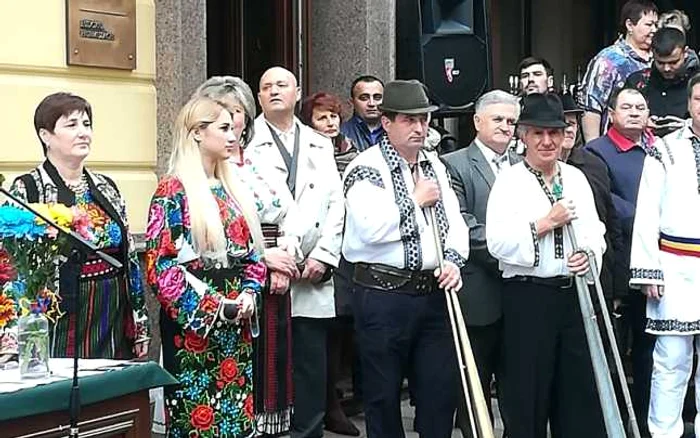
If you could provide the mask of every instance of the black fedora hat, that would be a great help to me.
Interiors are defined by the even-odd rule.
[[[561,100],[564,114],[569,114],[573,113],[577,114],[581,114],[585,111],[579,107],[576,103],[573,97],[570,93],[559,94],[560,100]]]
[[[424,85],[420,82],[416,80],[397,80],[387,83],[384,88],[383,101],[378,108],[383,112],[387,112],[407,114],[421,114],[430,113],[438,109],[436,105],[431,105],[427,96]]]
[[[566,128],[566,124],[561,100],[556,94],[552,93],[541,94],[537,93],[533,93],[522,98],[522,110],[518,124],[523,125],[547,128]]]

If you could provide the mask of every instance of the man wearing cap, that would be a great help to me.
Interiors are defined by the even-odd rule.
[[[349,164],[344,177],[347,218],[342,252],[347,260],[355,264],[353,305],[362,370],[363,397],[366,419],[367,436],[371,438],[404,437],[400,400],[401,382],[408,371],[416,403],[416,427],[423,437],[448,438],[451,434],[459,387],[455,352],[446,305],[445,289],[459,289],[461,285],[460,269],[468,256],[469,232],[460,214],[458,201],[450,186],[445,168],[436,155],[422,150],[431,112],[438,108],[429,104],[423,85],[417,81],[396,81],[386,84],[381,119],[385,133],[377,147],[368,148]],[[440,259],[445,262],[440,270]]]
[[[503,293],[504,348],[504,377],[502,381],[504,417],[510,438],[546,438],[548,421],[554,436],[590,438],[606,436],[573,276],[585,274],[589,268],[587,256],[573,247],[564,227],[572,227],[581,248],[592,248],[598,263],[605,249],[604,227],[597,217],[591,189],[585,177],[578,169],[559,161],[566,124],[560,99],[554,93],[525,95],[518,129],[520,137],[526,145],[525,159],[500,174],[491,190],[486,214],[486,234],[488,250],[499,261],[505,284]]]

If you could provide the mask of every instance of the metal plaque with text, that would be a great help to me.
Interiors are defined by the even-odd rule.
[[[132,70],[136,69],[136,31],[135,0],[66,0],[67,24],[67,64],[72,65]]]

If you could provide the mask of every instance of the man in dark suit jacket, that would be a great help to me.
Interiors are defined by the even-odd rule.
[[[490,255],[486,247],[485,222],[487,203],[491,188],[498,173],[521,159],[508,146],[513,136],[519,112],[519,105],[517,98],[501,90],[494,90],[483,95],[477,102],[475,108],[474,122],[477,134],[475,139],[467,148],[442,156],[451,176],[453,188],[459,200],[461,213],[470,230],[470,253],[468,262],[462,270],[463,287],[459,294],[461,307],[468,327],[469,336],[486,401],[490,400],[490,389],[492,377],[497,374],[501,352],[502,324],[501,293],[502,279],[497,260]],[[461,430],[464,437],[471,437],[471,430],[463,400],[457,412],[457,425]]]

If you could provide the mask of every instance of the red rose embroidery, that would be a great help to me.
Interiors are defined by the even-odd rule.
[[[209,406],[202,405],[198,405],[191,413],[190,423],[197,429],[202,430],[209,430],[212,425],[214,421],[214,413],[213,409]]]
[[[250,231],[248,225],[245,220],[244,216],[239,216],[236,220],[230,223],[228,227],[228,234],[237,245],[242,246],[246,246],[250,239]]]
[[[236,361],[232,358],[227,358],[222,362],[220,366],[219,377],[223,382],[230,383],[234,380],[238,373],[238,367]]]
[[[183,344],[183,340],[181,336],[177,335],[175,335],[173,339],[174,341],[174,345],[178,348],[182,348]]]
[[[212,313],[217,311],[219,307],[219,301],[210,295],[206,295],[200,302],[200,308],[202,312],[208,313]]]
[[[177,320],[177,318],[179,314],[179,310],[175,307],[169,304],[167,304],[166,303],[168,311],[167,309],[168,314],[172,320]],[[163,304],[162,301],[161,304]]]
[[[162,256],[177,256],[178,251],[173,242],[171,233],[165,232],[167,233],[162,233],[158,248],[159,254]]]
[[[208,347],[208,341],[206,338],[198,336],[198,335],[191,331],[187,331],[185,335],[184,346],[186,350],[195,353],[201,353],[205,352]]]
[[[145,254],[145,260],[147,275],[147,283],[150,285],[155,285],[157,281],[156,265],[157,255],[156,250],[148,250]]]
[[[178,179],[171,177],[164,177],[160,182],[155,192],[154,196],[159,197],[170,197],[175,194],[182,191],[182,185]]]
[[[240,294],[240,292],[236,290],[231,290],[231,291],[227,293],[226,298],[233,300],[235,300]]]
[[[219,390],[223,389],[225,385],[225,383],[224,382],[219,380],[220,381],[217,381],[216,385]]]
[[[244,403],[244,410],[245,414],[249,419],[253,419],[254,417],[253,395],[248,395]]]

